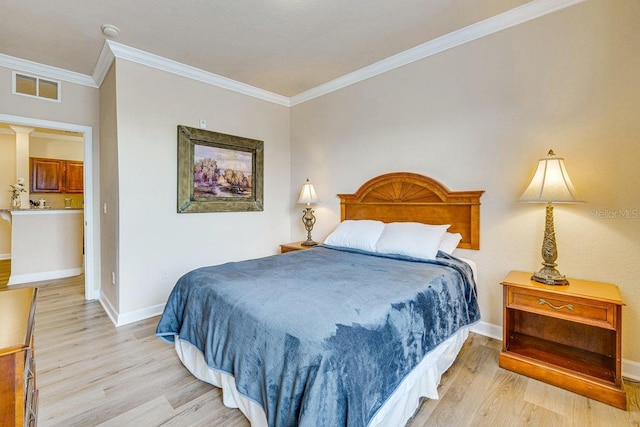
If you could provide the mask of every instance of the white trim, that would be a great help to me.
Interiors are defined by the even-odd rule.
[[[104,41],[109,47],[115,57],[137,63],[205,83],[284,106],[290,106],[290,98],[261,89],[209,72],[187,65],[153,54],[131,47],[108,40]],[[100,64],[103,69],[106,65]]]
[[[100,289],[94,289],[95,283],[95,269],[97,260],[95,259],[94,248],[95,243],[93,227],[94,220],[98,221],[99,217],[94,219],[93,198],[94,200],[93,183],[93,140],[92,127],[83,125],[72,124],[32,118],[4,114],[0,114],[0,122],[12,124],[46,128],[76,132],[84,134],[84,222],[85,254],[84,258],[85,278],[85,299],[90,300],[97,299]]]
[[[153,317],[161,315],[165,307],[165,303],[152,306],[120,314],[117,315],[117,323],[115,323],[116,328],[117,327],[136,322]]]
[[[26,274],[18,275],[11,275],[9,279],[8,286],[26,283],[37,282],[47,280],[52,280],[76,276],[82,274],[83,270],[80,266],[79,268],[75,268],[35,273]]]
[[[94,204],[93,177],[94,173],[93,156],[93,128],[88,126],[84,128],[84,154],[83,164],[84,172],[83,195],[84,203],[83,207],[84,211],[84,224],[85,240],[84,249],[85,253],[84,257],[85,277],[85,299],[89,300],[93,300],[98,298],[100,290],[100,283],[95,284],[95,269],[98,261],[95,256],[94,251],[95,247],[94,230],[93,228],[95,224],[99,224],[99,212],[94,214]]]
[[[0,66],[5,67],[23,72],[32,73],[36,74],[45,78],[53,78],[60,80],[87,86],[94,88],[98,87],[92,77],[87,75],[59,68],[34,62],[0,53]]]
[[[637,362],[625,359],[622,359],[622,373],[623,377],[631,379],[636,381],[640,381],[640,362]]]
[[[478,334],[492,338],[497,340],[502,341],[502,327],[498,325],[494,325],[483,321],[481,321],[471,327],[470,331]]]
[[[457,30],[410,49],[308,90],[295,95],[290,98],[290,105],[294,106],[395,69],[455,47],[554,12],[585,1],[586,0],[535,0],[523,5]]]
[[[109,300],[104,293],[100,292],[100,296],[98,299],[104,310],[114,325],[117,326],[117,312]]]
[[[121,314],[115,309],[107,296],[101,292],[99,300],[104,309],[114,326],[118,327],[140,321],[153,317],[161,315],[165,307],[165,303],[160,304]]]
[[[10,260],[11,258],[11,253],[6,253],[8,254],[0,254],[0,260]]]
[[[92,77],[98,87],[102,85],[103,81],[107,74],[112,64],[115,59],[115,57],[108,43],[105,41],[99,57],[93,72]]]

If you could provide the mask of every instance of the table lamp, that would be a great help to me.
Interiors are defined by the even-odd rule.
[[[518,201],[534,203],[546,203],[545,229],[542,247],[543,268],[533,274],[532,280],[549,285],[569,285],[568,280],[556,269],[557,249],[555,236],[552,203],[582,203],[577,198],[576,191],[567,173],[563,158],[555,157],[554,151],[550,150],[545,158],[540,159],[537,169],[529,185]]]
[[[311,236],[311,232],[316,221],[316,217],[312,214],[315,212],[311,209],[311,204],[320,202],[313,186],[307,177],[306,181],[303,185],[299,196],[298,203],[307,205],[303,212],[302,221],[307,231],[307,240],[301,243],[304,246],[313,246],[317,245],[317,242],[313,241]]]

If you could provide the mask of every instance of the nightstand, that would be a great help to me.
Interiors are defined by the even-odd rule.
[[[574,279],[569,279],[568,286],[549,286],[530,280],[531,273],[512,271],[503,281],[503,337],[502,350],[499,356],[499,366],[504,368],[608,404],[626,411],[626,395],[621,374],[621,339],[623,302],[618,287],[612,284]]]
[[[291,252],[292,251],[305,250],[313,248],[315,246],[305,246],[301,245],[302,241],[298,241],[298,242],[289,243],[280,245],[281,251],[281,253]]]

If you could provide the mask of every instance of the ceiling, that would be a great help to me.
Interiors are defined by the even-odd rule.
[[[6,55],[91,76],[107,38],[101,31],[101,24],[111,24],[120,28],[120,36],[113,40],[118,43],[169,59],[270,92],[288,97],[301,93],[416,46],[527,3],[549,2],[545,0],[404,0],[400,2],[385,0],[108,0],[101,1],[67,0],[61,2],[48,0],[2,0],[2,11],[5,18],[0,26],[0,53]]]

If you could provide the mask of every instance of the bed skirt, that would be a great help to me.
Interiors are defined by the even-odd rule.
[[[431,399],[438,399],[437,389],[442,375],[454,362],[461,348],[468,336],[469,327],[464,327],[430,352],[425,357],[404,379],[395,391],[370,421],[369,427],[375,427],[404,426],[414,414],[419,405],[421,396]],[[194,346],[187,342],[175,339],[175,348],[180,360],[195,377],[222,389],[223,403],[226,407],[239,409],[248,419],[253,427],[268,427],[266,416],[261,406],[254,401],[240,394],[236,387],[234,377],[208,367],[201,352]]]

